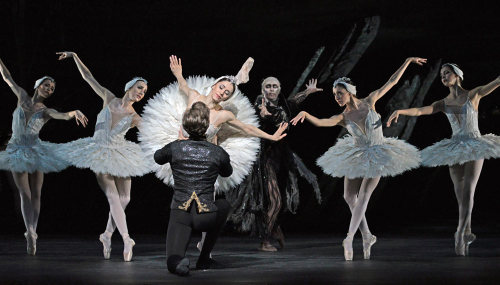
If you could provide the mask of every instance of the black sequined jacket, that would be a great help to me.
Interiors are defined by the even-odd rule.
[[[230,163],[230,158],[227,152],[222,148],[206,141],[190,140],[178,140],[170,143],[161,149],[155,152],[154,159],[158,164],[170,163],[174,180],[174,193],[171,204],[171,209],[178,209],[188,211],[192,203],[195,202],[199,213],[216,211],[217,207],[214,203],[214,184],[218,176],[229,177],[232,173],[232,167]]]

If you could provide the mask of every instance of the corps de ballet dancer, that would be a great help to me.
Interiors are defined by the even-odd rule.
[[[334,177],[344,177],[344,197],[352,214],[347,235],[343,242],[345,260],[353,260],[353,238],[359,228],[362,235],[364,259],[370,259],[371,253],[371,248],[377,239],[370,231],[365,215],[366,210],[369,200],[381,177],[396,175],[419,166],[421,160],[419,151],[413,146],[401,140],[394,138],[383,137],[381,117],[375,110],[375,103],[392,88],[396,85],[407,68],[412,62],[422,66],[428,60],[418,57],[409,57],[380,89],[374,91],[364,98],[357,98],[355,85],[349,78],[343,77],[336,80],[333,85],[333,93],[338,104],[346,109],[341,113],[326,119],[319,119],[304,111],[300,112],[291,122],[293,125],[306,120],[319,127],[328,127],[340,125],[346,128],[350,135],[343,137],[323,155],[317,159],[317,165],[321,167],[324,172]]]
[[[134,111],[133,104],[139,101],[145,96],[147,89],[147,81],[139,76],[126,83],[124,90],[125,94],[121,99],[104,87],[96,80],[88,69],[74,52],[58,52],[60,61],[72,57],[83,78],[103,101],[103,108],[98,114],[93,137],[82,138],[66,144],[66,155],[71,164],[79,168],[88,168],[96,174],[97,182],[107,198],[110,209],[108,221],[105,232],[100,235],[99,239],[103,245],[103,254],[105,259],[109,259],[111,255],[111,240],[113,232],[118,228],[124,243],[123,257],[125,261],[131,261],[135,242],[130,238],[126,220],[125,209],[130,201],[131,183],[131,176],[141,176],[150,172],[149,165],[146,161],[145,156],[139,145],[125,139],[125,135],[130,128],[139,126],[142,118]]]
[[[174,182],[174,192],[172,200],[167,233],[167,267],[170,272],[183,276],[189,274],[189,260],[185,255],[193,229],[207,232],[196,266],[197,269],[214,269],[218,264],[209,257],[218,236],[226,221],[230,208],[229,203],[224,199],[218,199],[214,201],[214,184],[218,176],[228,177],[233,173],[229,155],[223,148],[207,141],[206,135],[210,124],[210,110],[203,102],[197,101],[185,113],[182,120],[183,128],[190,138],[177,140],[169,143],[161,149],[155,152],[154,157],[155,162],[161,165],[169,163],[173,172]]]
[[[49,119],[66,120],[75,118],[77,125],[80,123],[85,127],[88,121],[84,114],[78,110],[62,113],[47,107],[43,102],[55,92],[55,81],[52,77],[44,76],[36,81],[34,87],[34,94],[31,98],[25,90],[15,83],[9,71],[0,58],[0,71],[4,80],[9,86],[18,99],[17,106],[13,113],[12,134],[5,151],[0,152],[0,169],[11,171],[16,186],[20,194],[22,215],[26,229],[25,236],[27,243],[27,254],[36,255],[36,243],[38,236],[36,232],[40,213],[41,201],[41,191],[45,173],[61,171],[69,165],[59,147],[60,145],[39,140],[39,132]]]
[[[292,151],[286,139],[277,142],[266,140],[261,140],[261,148],[257,160],[251,173],[238,188],[238,190],[229,192],[226,196],[235,209],[230,216],[230,220],[235,223],[240,231],[250,231],[261,238],[261,243],[258,250],[269,252],[274,252],[278,249],[271,243],[271,239],[276,239],[283,250],[285,237],[278,221],[282,213],[286,211],[294,214],[299,204],[299,189],[297,181],[299,175],[311,184],[318,202],[321,202],[321,195],[316,176],[309,170],[296,153]],[[288,122],[292,111],[311,94],[323,90],[316,87],[317,80],[311,79],[304,90],[287,99],[280,100],[281,90],[281,83],[276,77],[266,77],[261,84],[261,94],[256,98],[254,106],[260,118],[262,130],[269,133],[274,132],[283,122]]]
[[[387,123],[389,127],[393,120],[396,123],[400,115],[413,116],[429,115],[441,112],[445,114],[452,128],[452,137],[435,143],[421,151],[423,166],[432,167],[448,165],[450,176],[454,186],[454,190],[458,204],[459,214],[457,230],[455,234],[455,251],[457,255],[462,256],[468,255],[470,245],[476,238],[471,229],[471,217],[476,187],[482,168],[484,159],[500,157],[500,137],[492,134],[481,135],[478,126],[478,107],[481,99],[488,95],[500,86],[500,77],[482,86],[467,90],[462,87],[464,72],[454,63],[447,63],[442,65],[440,73],[442,84],[449,89],[448,95],[443,99],[436,101],[428,106],[394,111]]]

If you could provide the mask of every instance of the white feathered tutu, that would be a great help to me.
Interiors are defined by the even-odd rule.
[[[371,108],[365,121],[365,131],[359,127],[354,122],[346,120],[346,127],[350,134],[338,140],[336,144],[332,147],[320,157],[316,161],[317,165],[321,167],[325,173],[334,177],[361,178],[370,178],[390,176],[394,176],[419,166],[421,161],[419,152],[417,148],[399,139],[383,137],[381,124],[379,115]]]
[[[64,153],[61,148],[61,144],[50,143],[40,140],[38,136],[41,129],[47,120],[43,118],[43,110],[36,112],[32,115],[26,124],[25,112],[19,105],[13,113],[12,132],[12,136],[5,151],[0,151],[0,169],[4,170],[8,170],[16,172],[25,172],[32,173],[36,171],[40,171],[44,173],[54,172],[58,172],[68,167],[69,163],[64,158]]]
[[[429,167],[448,165],[449,166],[482,159],[496,158],[500,157],[500,137],[492,134],[488,134],[477,138],[461,137],[455,137],[437,142],[421,151],[422,159],[422,165]]]
[[[70,165],[64,158],[64,154],[60,152],[60,144],[45,142],[37,138],[35,143],[29,146],[12,143],[9,142],[5,151],[0,152],[0,169],[5,170],[9,170],[15,172],[25,172],[32,173],[38,171],[45,173],[62,171]]]
[[[154,162],[153,154],[167,144],[178,139],[183,114],[187,108],[187,96],[179,93],[178,83],[175,82],[161,89],[154,97],[148,100],[143,112],[141,126],[138,137],[141,145],[146,154],[146,160],[151,163],[151,167],[158,178],[168,185],[174,185],[170,164],[159,165]],[[214,185],[217,192],[230,190],[239,184],[249,172],[260,148],[259,138],[253,137],[248,137],[224,123],[217,135],[219,144],[230,156],[233,174],[228,178],[219,177]],[[250,102],[237,88],[230,99],[219,104],[225,109],[232,112],[236,118],[244,123],[258,127],[258,119]],[[205,94],[207,86],[213,85],[215,79],[205,76],[187,77],[188,86],[201,94]]]
[[[111,127],[111,115],[108,105],[98,114],[95,132],[93,137],[83,138],[64,144],[66,159],[74,166],[81,168],[90,168],[94,173],[108,174],[119,177],[141,176],[151,171],[145,157],[144,153],[138,144],[128,141],[124,137],[131,125],[133,115],[122,118],[115,126]]]

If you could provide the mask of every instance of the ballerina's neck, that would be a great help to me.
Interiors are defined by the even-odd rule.
[[[351,100],[346,104],[345,112],[349,112],[358,110],[362,104],[363,102],[359,99],[353,96]]]
[[[129,96],[123,96],[121,99],[121,105],[123,108],[127,108],[132,106],[134,102],[134,101],[129,98],[127,97]]]

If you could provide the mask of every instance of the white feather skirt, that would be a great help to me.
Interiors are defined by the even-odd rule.
[[[316,160],[316,164],[322,168],[325,173],[334,177],[361,178],[370,178],[390,176],[394,176],[419,166],[421,161],[420,154],[417,148],[401,140],[394,138],[383,138],[381,144],[371,145],[356,145],[354,139],[350,134],[336,141],[337,143]]]
[[[64,144],[66,159],[74,166],[80,168],[88,168],[96,173],[105,174],[109,174],[118,177],[142,176],[150,171],[149,165],[145,160],[143,151],[139,145],[124,139],[116,140],[112,143],[99,143],[92,137],[87,137]]]
[[[61,152],[61,144],[45,142],[37,138],[33,145],[28,146],[9,143],[5,151],[0,152],[0,169],[5,170],[9,170],[15,172],[25,172],[32,173],[38,171],[45,173],[54,172],[58,172],[68,167],[69,163],[64,159],[64,152]]]
[[[174,183],[170,164],[159,165],[154,162],[153,154],[167,144],[178,139],[182,121],[182,117],[187,107],[187,97],[179,92],[178,83],[174,82],[166,87],[162,88],[154,97],[148,100],[143,112],[141,126],[139,131],[138,138],[151,168],[164,183],[172,186]],[[230,177],[224,178],[219,176],[214,187],[217,192],[225,192],[240,184],[248,174],[257,156],[260,146],[259,139],[255,137],[248,137],[224,123],[217,135],[219,144],[230,156],[233,173]],[[258,127],[258,120],[253,107],[247,98],[237,89],[230,99],[220,104],[224,109],[233,112],[238,120],[244,123]],[[203,89],[212,84],[215,79],[205,76],[187,77],[188,86],[203,94]]]
[[[448,165],[448,166],[460,164],[464,164],[465,162],[483,159],[496,158],[500,157],[500,137],[492,134],[482,135],[484,136],[475,137],[457,136],[437,142],[421,151],[422,159],[422,165],[430,167]]]

